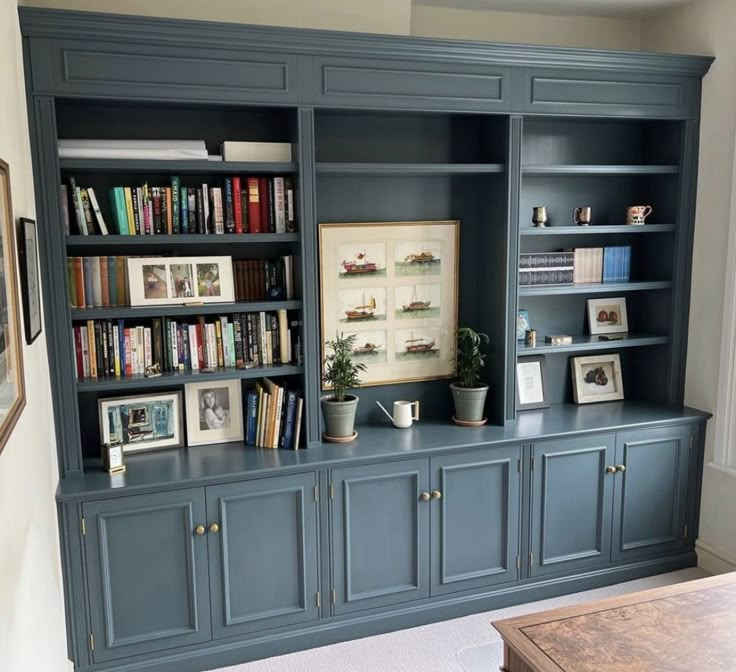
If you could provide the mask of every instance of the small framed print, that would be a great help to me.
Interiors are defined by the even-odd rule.
[[[626,304],[626,297],[618,298],[603,298],[589,299],[587,303],[588,307],[588,317],[590,330],[590,334],[594,335],[616,333],[624,333],[628,332],[628,322]]]
[[[36,221],[26,218],[20,218],[18,225],[17,236],[23,310],[26,343],[31,345],[42,331],[40,288],[38,258],[37,227]]]
[[[199,383],[186,384],[185,389],[187,424],[187,443],[191,446],[238,441],[244,441],[244,431],[241,380],[227,380]]]
[[[544,356],[521,357],[517,362],[516,369],[517,378],[516,395],[516,410],[524,410],[542,408],[546,408],[550,405],[547,399],[545,382],[546,374],[546,364]]]
[[[131,306],[164,305],[182,303],[226,303],[235,301],[234,283],[231,257],[161,257],[131,258],[127,259],[128,281]]]
[[[594,356],[578,357],[571,359],[573,386],[573,393],[575,404],[581,404],[618,400],[624,399],[624,397],[620,358],[618,354],[607,354]]]

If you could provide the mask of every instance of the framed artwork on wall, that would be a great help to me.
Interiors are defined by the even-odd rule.
[[[11,198],[9,165],[0,159],[0,453],[6,443],[25,405],[25,394],[20,324],[16,286],[16,277],[13,214]]]
[[[320,302],[323,363],[325,341],[334,339],[336,334],[355,335],[354,360],[367,366],[361,377],[362,385],[374,385],[452,377],[456,343],[458,292],[459,221],[437,221],[348,223],[320,223]]]
[[[31,344],[41,332],[42,328],[40,286],[38,259],[37,226],[36,221],[26,218],[20,218],[17,232],[19,264],[26,344]]]

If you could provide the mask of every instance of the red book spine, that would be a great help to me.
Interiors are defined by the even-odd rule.
[[[84,377],[83,354],[81,335],[81,328],[78,326],[74,328],[74,337],[76,360],[77,376],[80,380]]]
[[[130,328],[124,328],[124,339],[125,361],[125,377],[129,377],[133,375],[132,364],[132,356],[130,338]]]
[[[269,198],[269,193],[268,178],[263,177],[258,179],[259,189],[260,223],[260,232],[268,232],[269,214],[270,205]]]
[[[205,368],[204,352],[203,345],[203,338],[202,327],[199,323],[196,327],[196,349],[199,369]]]
[[[234,210],[235,228],[235,233],[240,234],[244,232],[243,226],[242,205],[240,196],[241,186],[240,176],[234,176],[232,179],[232,189]]]
[[[248,219],[249,233],[261,233],[261,213],[259,182],[259,178],[255,177],[247,177],[247,184],[248,201],[247,210],[247,215]]]

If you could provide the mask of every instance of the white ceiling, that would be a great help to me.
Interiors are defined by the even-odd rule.
[[[413,4],[428,6],[478,10],[493,10],[523,12],[557,15],[571,15],[617,17],[637,17],[646,16],[671,7],[687,4],[696,0],[413,0]]]

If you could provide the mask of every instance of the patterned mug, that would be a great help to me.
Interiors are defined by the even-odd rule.
[[[653,209],[651,205],[639,205],[635,206],[626,207],[626,224],[639,225],[645,224],[645,220],[651,213]]]

